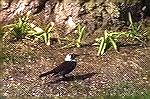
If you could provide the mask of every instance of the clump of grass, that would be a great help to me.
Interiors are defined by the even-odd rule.
[[[28,13],[24,16],[20,17],[14,24],[10,24],[3,27],[4,32],[6,30],[8,31],[6,32],[5,33],[3,37],[4,38],[8,37],[9,35],[9,37],[14,36],[16,40],[18,40],[24,38],[30,29],[29,22],[28,24],[30,13],[31,12]]]
[[[144,42],[143,38],[144,40],[144,34],[142,34],[142,21],[138,23],[136,22],[133,23],[131,13],[130,12],[128,13],[129,19],[130,24],[128,28],[130,30],[126,32],[125,35],[127,38],[131,38],[132,40],[136,40],[140,42],[140,43],[145,46],[148,45]],[[148,34],[146,33],[145,33],[146,35]]]
[[[76,45],[77,47],[81,47],[82,41],[85,35],[85,26],[81,26],[79,23],[77,29],[78,37],[76,41]]]
[[[102,55],[103,55],[108,48],[112,45],[115,50],[118,51],[118,48],[117,43],[121,37],[126,37],[126,39],[130,38],[134,40],[136,39],[137,40],[145,44],[140,38],[141,37],[142,37],[140,33],[141,27],[142,24],[133,23],[131,15],[131,13],[129,13],[129,23],[130,21],[129,31],[125,32],[113,32],[105,30],[104,35],[104,36],[95,39],[96,43],[92,44],[94,45],[98,45],[99,46],[98,49],[97,56]]]
[[[53,26],[54,28],[54,24],[52,21],[50,24],[49,23],[45,29],[43,29],[41,28],[34,25],[35,24],[30,24],[30,25],[32,29],[32,30],[28,32],[29,34],[27,35],[34,36],[36,38],[40,39],[46,43],[46,45],[50,45],[52,43],[50,43],[53,32],[54,34]]]
[[[96,38],[95,41],[97,42],[92,45],[98,45],[99,47],[98,46],[98,51],[97,56],[102,55],[103,55],[108,48],[112,45],[115,50],[118,51],[118,48],[116,43],[117,43],[119,37],[123,34],[125,33],[123,32],[108,32],[106,29],[104,32],[104,36],[99,38]]]
[[[140,33],[141,28],[142,24],[142,23],[137,24],[139,23],[133,23],[131,13],[130,12],[128,13],[130,25],[129,26],[129,30],[126,34],[126,36],[133,39],[134,41],[136,39],[137,40],[141,42],[142,42],[140,38],[141,37],[142,37]]]
[[[75,46],[79,48],[80,46],[81,48],[82,44],[85,34],[85,26],[82,26],[82,25],[78,23],[77,25],[77,29],[75,30],[77,30],[78,38],[76,39],[71,39],[65,38],[68,40],[66,41],[72,42],[68,44],[61,48],[66,48],[75,47]]]

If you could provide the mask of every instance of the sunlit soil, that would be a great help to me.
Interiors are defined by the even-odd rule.
[[[2,72],[1,83],[1,95],[6,96],[24,96],[22,95],[34,96],[81,96],[79,95],[85,96],[90,95],[88,96],[101,95],[110,95],[114,96],[117,95],[122,96],[140,94],[146,94],[146,93],[150,86],[150,47],[145,47],[147,48],[136,46],[131,46],[121,47],[118,53],[114,51],[111,47],[103,56],[98,57],[96,56],[97,48],[92,46],[84,46],[80,48],[60,49],[56,43],[50,46],[46,46],[44,43],[34,42],[30,40],[22,40],[24,41],[12,42],[5,42],[3,48],[3,53],[1,57],[2,61],[1,72]],[[40,79],[38,76],[42,73],[46,72],[54,68],[59,63],[63,62],[65,55],[73,52],[79,54],[79,56],[76,69],[71,73],[65,79],[60,77],[55,78],[50,75],[44,78]]]

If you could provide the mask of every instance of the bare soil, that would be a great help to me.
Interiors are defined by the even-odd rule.
[[[4,96],[64,96],[84,96],[113,95],[118,95],[122,96],[138,94],[145,94],[150,87],[150,47],[141,47],[138,45],[133,45],[121,47],[119,52],[115,52],[111,47],[103,56],[96,57],[97,49],[95,46],[84,46],[80,48],[61,49],[59,45],[56,43],[50,46],[46,46],[44,43],[36,42],[31,40],[23,39],[25,40],[14,42],[7,42],[3,43],[3,50],[2,48],[3,53],[1,56],[2,63],[1,70],[1,95]],[[62,62],[63,62],[65,55],[72,52],[80,55],[77,60],[77,66],[75,70],[70,74],[65,79],[60,77],[55,78],[50,75],[44,78],[40,79],[38,76],[42,73],[46,72],[52,69]]]

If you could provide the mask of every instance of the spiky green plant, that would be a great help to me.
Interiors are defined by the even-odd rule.
[[[117,48],[118,50],[117,45],[117,43],[120,38],[124,36],[124,37],[128,38],[132,38],[133,40],[136,39],[141,42],[145,44],[140,38],[141,36],[140,32],[141,28],[141,26],[142,24],[133,23],[131,15],[131,13],[129,13],[129,23],[130,21],[129,31],[125,32],[112,32],[105,30],[104,35],[103,37],[98,38],[97,37],[95,41],[97,42],[92,45],[99,45],[97,56],[102,55],[103,55],[107,48],[111,45],[112,45],[115,50],[118,51]]]
[[[17,40],[24,38],[30,29],[29,23],[28,22],[30,14],[31,13],[27,13],[25,16],[19,17],[19,18],[14,24],[10,24],[3,27],[4,32],[6,30],[8,31],[6,32],[5,33],[3,37],[4,38],[8,36],[9,36],[13,35],[16,39]]]
[[[128,13],[130,25],[129,28],[129,30],[126,34],[126,36],[132,38],[132,39],[136,39],[141,42],[142,42],[140,39],[141,35],[140,32],[142,24],[143,23],[133,23],[131,13],[130,12]]]
[[[81,43],[85,35],[85,26],[80,26],[82,25],[78,24],[77,31],[78,35],[78,39],[76,41],[76,45],[77,47],[81,47]]]
[[[41,28],[34,25],[35,24],[30,24],[30,25],[32,28],[32,30],[28,32],[29,34],[27,35],[30,35],[31,37],[31,35],[35,37],[36,38],[38,38],[42,40],[47,44],[45,45],[50,45],[51,43],[50,42],[52,35],[54,31],[53,29],[54,25],[54,24],[52,21],[50,24],[49,23],[45,29],[43,29]]]
[[[67,41],[72,42],[68,44],[61,48],[65,48],[74,47],[75,46],[79,48],[80,47],[81,47],[85,34],[85,26],[82,26],[82,25],[78,23],[77,26],[77,32],[78,38],[76,39],[70,39],[66,38]]]
[[[112,45],[115,50],[118,51],[118,48],[116,43],[117,43],[119,37],[123,34],[125,33],[123,32],[108,32],[106,29],[104,32],[104,36],[103,36],[99,38],[96,38],[95,41],[97,42],[92,45],[98,45],[99,46],[98,49],[97,56],[102,55],[103,55],[108,47]]]

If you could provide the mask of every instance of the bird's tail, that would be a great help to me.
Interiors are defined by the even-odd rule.
[[[53,73],[53,71],[49,71],[40,75],[39,74],[39,78],[46,76]]]

